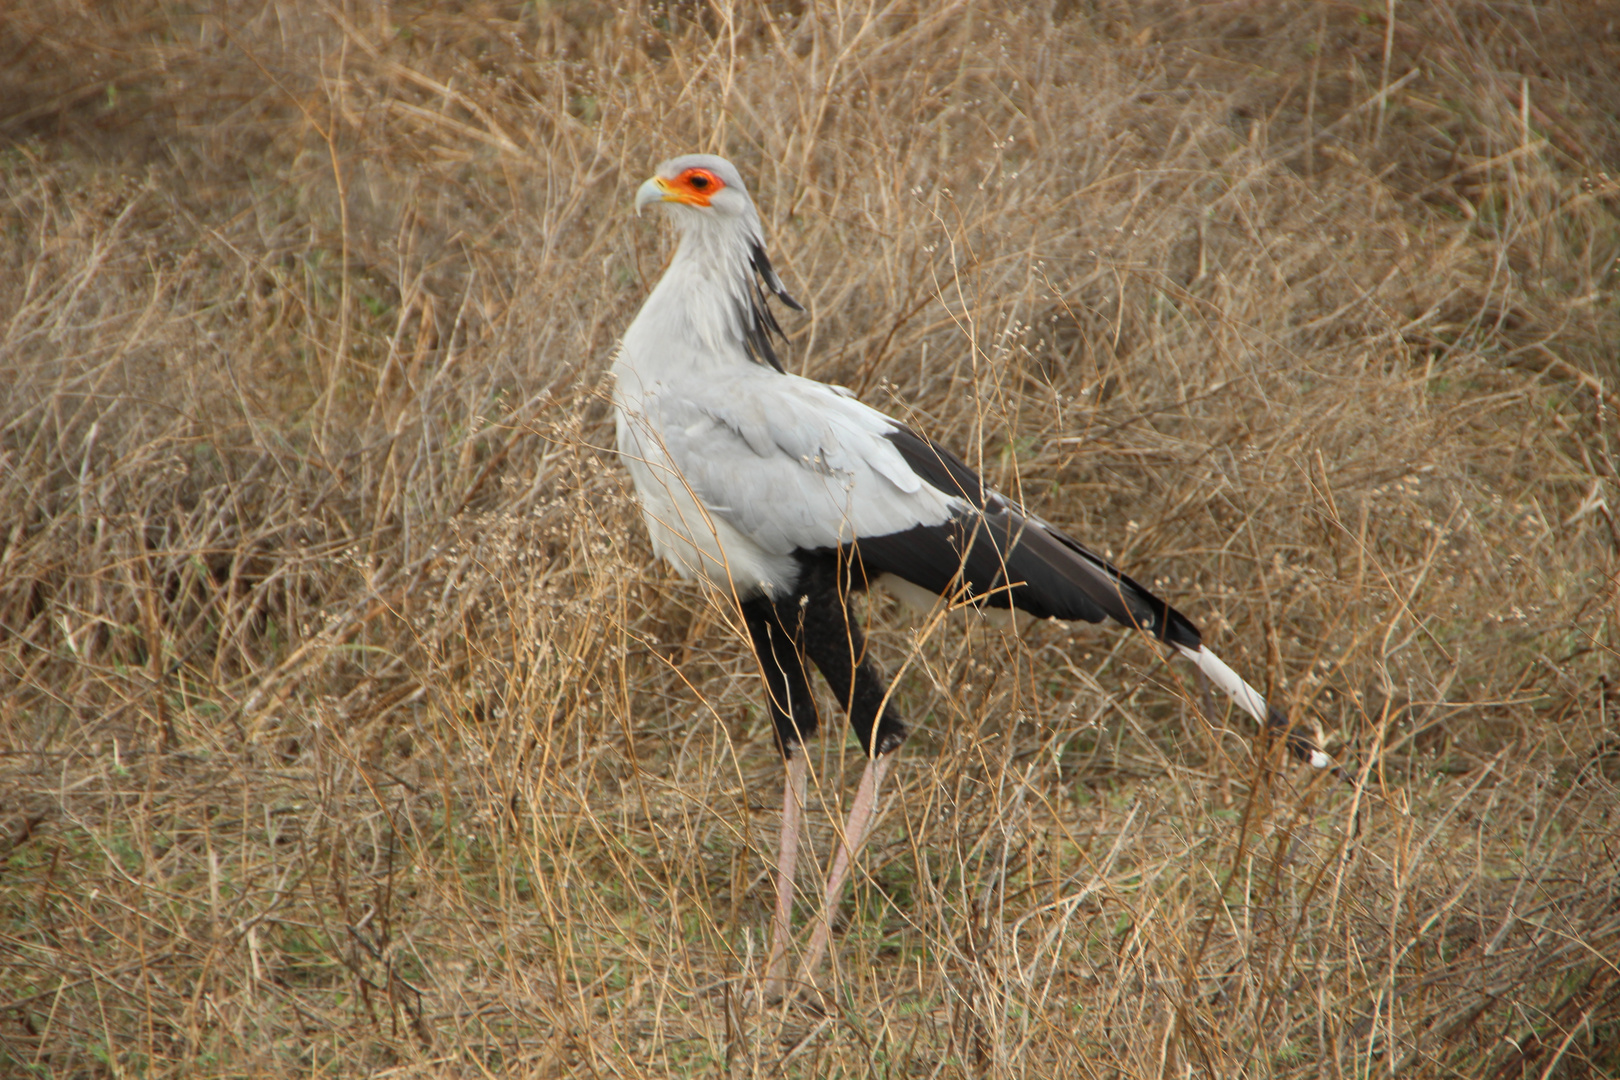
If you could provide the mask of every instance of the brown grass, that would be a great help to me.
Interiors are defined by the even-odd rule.
[[[1602,5],[1493,2],[1137,4],[667,4],[616,13],[588,4],[19,2],[0,15],[0,1074],[53,1076],[488,1075],[1582,1077],[1620,1070],[1617,410],[1620,406],[1620,29]],[[810,311],[789,319],[792,365],[902,413],[1178,601],[1232,662],[1323,733],[1362,786],[1338,785],[1253,751],[1243,725],[1138,637],[1040,625],[1013,639],[968,621],[912,630],[881,600],[869,612],[915,733],[849,902],[824,1005],[755,1010],[780,774],[752,660],[727,617],[652,562],[611,443],[603,375],[611,349],[670,252],[668,230],[629,215],[629,195],[662,156],[721,150],[750,176],[784,277]],[[820,858],[859,751],[830,736],[816,761]]]

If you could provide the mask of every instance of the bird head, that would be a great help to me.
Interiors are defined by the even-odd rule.
[[[717,155],[691,154],[667,160],[637,189],[635,205],[638,216],[643,207],[656,203],[666,207],[684,235],[703,245],[736,251],[738,267],[746,276],[756,272],[766,288],[792,310],[803,312],[804,307],[789,294],[766,255],[761,221],[735,165]],[[781,335],[781,331],[751,283],[742,290],[753,314],[748,324],[761,328],[750,339],[749,349],[767,357],[772,365],[778,367],[765,330]]]
[[[735,327],[742,349],[755,361],[783,370],[770,338],[785,336],[765,301],[765,289],[790,308],[801,312],[805,309],[788,292],[766,254],[761,220],[735,166],[717,155],[693,154],[666,160],[637,190],[635,204],[638,215],[643,207],[660,203],[681,231],[681,244],[665,280],[673,277],[691,283],[709,282],[707,296],[724,314],[710,323]],[[661,316],[665,310],[657,305],[662,283],[637,321],[653,310]],[[704,309],[704,301],[687,292],[687,315]],[[693,274],[694,264],[703,270]]]
[[[693,154],[668,160],[658,166],[653,176],[641,185],[636,194],[635,204],[638,216],[643,207],[656,203],[665,204],[679,223],[688,225],[705,220],[717,220],[753,226],[751,232],[759,232],[757,214],[737,169],[728,161],[715,155]]]

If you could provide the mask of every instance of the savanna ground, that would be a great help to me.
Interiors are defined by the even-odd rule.
[[[0,11],[0,1065],[3,1075],[1587,1077],[1620,1071],[1620,739],[1616,735],[1620,282],[1620,6],[1478,2],[695,4],[258,2],[18,0]],[[898,412],[1178,602],[1224,656],[1327,741],[1351,783],[1302,770],[1138,635],[1040,624],[1011,637],[962,615],[917,627],[878,597],[867,608],[914,733],[845,910],[820,997],[757,1008],[781,776],[755,666],[730,615],[654,564],[609,442],[608,357],[672,248],[668,228],[630,215],[631,192],[661,158],[697,148],[727,153],[751,179],[781,272],[809,313],[785,313],[790,365]],[[860,759],[836,721],[814,760],[819,861]]]

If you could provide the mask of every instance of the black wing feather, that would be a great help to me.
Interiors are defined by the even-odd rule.
[[[1099,622],[1107,618],[1149,631],[1168,643],[1197,649],[1202,637],[1193,623],[1163,600],[1061,530],[1030,517],[992,490],[957,455],[902,426],[887,435],[911,468],[929,484],[968,503],[974,509],[940,526],[921,526],[885,536],[857,540],[855,564],[868,580],[889,572],[940,595],[962,594],[961,598],[1000,608],[1014,607],[1038,618]]]

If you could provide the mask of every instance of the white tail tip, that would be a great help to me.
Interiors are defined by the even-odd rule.
[[[1198,666],[1200,670],[1238,705],[1263,725],[1269,724],[1268,707],[1263,696],[1204,645],[1195,650],[1177,645],[1179,651]],[[1313,768],[1324,769],[1332,765],[1332,759],[1320,750],[1312,748],[1308,761]]]

